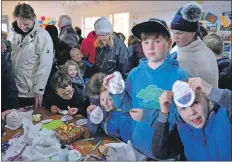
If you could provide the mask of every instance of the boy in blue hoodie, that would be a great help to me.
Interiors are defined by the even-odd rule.
[[[171,131],[169,131],[169,123],[167,119],[169,115],[170,104],[172,101],[173,96],[173,92],[165,91],[160,97],[160,102],[161,108],[158,119],[154,123],[155,131],[153,135],[152,149],[153,155],[161,159],[166,159],[173,156],[181,154],[183,151],[187,160],[196,161],[231,161],[232,159],[231,141],[232,137],[231,122],[228,113],[231,115],[231,92],[227,92],[227,96],[221,97],[221,102],[223,98],[223,104],[226,107],[222,107],[219,99],[218,101],[218,96],[223,96],[221,92],[230,90],[218,90],[212,87],[200,78],[189,78],[189,86],[192,88],[196,95],[196,97],[192,105],[187,107],[182,107],[176,106],[177,113],[175,117],[176,121]],[[210,100],[217,101],[217,105],[212,106],[212,104],[210,104]],[[213,94],[217,91],[217,95]]]
[[[138,24],[132,28],[132,33],[138,38],[142,40],[142,45],[143,49],[146,59],[141,59],[139,66],[135,68],[130,72],[125,84],[125,90],[120,94],[111,95],[116,106],[124,111],[129,112],[133,119],[132,128],[132,142],[134,147],[149,158],[156,159],[152,154],[151,149],[152,135],[155,130],[151,125],[150,121],[154,116],[158,117],[160,107],[158,98],[164,90],[171,90],[173,83],[177,80],[184,80],[188,78],[187,73],[183,70],[179,68],[178,63],[174,58],[169,56],[169,49],[171,46],[172,42],[170,37],[170,33],[166,24],[165,21],[157,19],[149,19],[151,20]],[[104,86],[109,89],[109,81],[115,76],[112,74],[107,76],[104,80]],[[124,87],[121,85],[117,84],[113,87]],[[156,112],[154,113],[150,113],[149,109]],[[136,121],[139,117],[142,121]]]
[[[91,105],[87,108],[88,120],[88,128],[89,132],[93,135],[95,135],[98,133],[103,131],[108,135],[122,139],[122,141],[126,142],[131,139],[132,131],[132,119],[129,114],[128,112],[123,112],[119,109],[116,108],[110,95],[108,90],[103,87],[102,87],[100,91],[100,104],[103,109],[103,115],[104,113],[103,121],[99,124],[95,124],[90,121],[89,115],[96,107],[95,105]]]

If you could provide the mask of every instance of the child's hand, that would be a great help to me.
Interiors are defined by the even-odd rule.
[[[130,116],[131,116],[133,120],[140,121],[141,121],[143,112],[143,109],[137,108],[133,108],[135,109],[130,110]]]
[[[78,108],[69,108],[68,113],[69,115],[73,115],[77,113],[78,112]]]
[[[57,106],[53,105],[52,107],[51,105],[51,112],[55,114],[59,112],[60,110]]]
[[[1,118],[4,119],[5,119],[6,116],[11,113],[11,110],[7,110],[3,112],[1,112]]]
[[[206,96],[208,96],[212,88],[212,86],[211,86],[202,79],[199,77],[195,77],[197,78],[189,78],[189,81],[188,81],[190,88],[194,89],[193,90],[195,94],[196,92],[196,90],[200,90],[204,93],[205,93]]]
[[[104,78],[103,85],[108,91],[109,89],[109,82],[114,76],[114,74],[109,74],[111,75],[108,75]]]
[[[94,105],[90,105],[87,109],[87,113],[89,114],[97,107]]]
[[[169,113],[170,105],[172,101],[173,96],[173,92],[169,91],[164,91],[160,97],[159,98],[160,106],[161,110],[160,110],[161,112],[166,114]]]

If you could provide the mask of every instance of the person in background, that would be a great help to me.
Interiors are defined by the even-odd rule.
[[[83,54],[84,58],[88,58],[86,59],[93,65],[97,64],[96,63],[96,50],[94,46],[94,43],[96,39],[96,36],[95,31],[92,31],[88,34],[87,38],[84,38],[81,45],[80,49]]]
[[[61,15],[59,18],[58,23],[58,27],[60,32],[59,37],[60,40],[68,44],[69,46],[78,48],[80,47],[78,43],[79,41],[79,39],[75,31],[72,26],[72,22],[70,17],[67,15]]]
[[[1,93],[1,112],[12,109],[17,109],[19,108],[18,97],[18,92],[14,78],[14,77],[9,64],[4,57],[2,53],[1,56]]]
[[[133,68],[138,66],[139,64],[139,60],[146,57],[144,56],[146,55],[144,55],[142,47],[141,42],[136,36],[132,35],[131,35],[128,40],[128,50],[130,54],[131,69],[133,69]]]
[[[1,52],[4,56],[4,57],[7,61],[9,64],[11,55],[12,48],[11,50],[11,45],[10,41],[7,40],[7,33],[3,31],[2,30],[1,39],[2,37],[1,41],[2,39],[1,46]]]
[[[83,39],[82,34],[82,30],[78,27],[77,26],[73,29],[75,29],[75,31],[79,38],[79,42],[78,42],[80,45],[81,46]]]
[[[15,20],[12,24],[12,28],[9,33],[7,38],[11,43],[12,50],[11,61],[11,66],[12,70],[18,91],[19,103],[20,107],[35,105],[37,107],[41,107],[44,92],[50,73],[52,67],[54,54],[53,53],[53,43],[51,38],[47,31],[39,26],[35,15],[34,10],[29,4],[23,3],[16,6],[13,13]]]
[[[60,70],[55,73],[50,82],[53,93],[50,95],[45,97],[44,100],[43,106],[51,110],[51,112],[55,114],[60,112],[60,110],[68,110],[69,114],[71,115],[80,114],[85,117],[87,117],[86,110],[89,105],[90,105],[88,100],[81,89],[76,86],[74,86],[73,87],[71,78],[65,73]],[[67,109],[69,105],[70,109]]]
[[[200,33],[201,39],[205,39],[203,38],[208,35],[208,31],[202,26],[200,26]]]
[[[117,35],[124,43],[126,39],[126,38],[123,33],[117,33]]]
[[[85,84],[87,83],[91,76],[95,74],[96,72],[97,74],[97,68],[96,70],[95,65],[93,65],[89,62],[86,60],[82,60],[83,56],[82,52],[78,49],[77,48],[73,48],[70,52],[70,56],[71,60],[75,61],[77,63],[80,70],[80,74],[83,78],[85,82]]]
[[[96,135],[99,133],[103,132],[110,136],[116,137],[122,139],[122,141],[127,143],[131,138],[132,132],[132,119],[129,114],[128,112],[123,112],[119,109],[116,108],[110,95],[108,90],[102,86],[102,87],[100,91],[100,106],[103,111],[104,116],[103,117],[103,121],[99,124],[95,124],[90,121],[90,113],[97,107],[94,105],[90,105],[87,109],[88,129],[91,135]]]
[[[171,23],[171,29],[174,35],[174,40],[176,43],[177,48],[177,52],[173,53],[173,56],[178,60],[180,67],[187,71],[190,77],[200,77],[202,78],[214,87],[218,87],[218,71],[216,59],[213,53],[204,43],[199,36],[200,35],[199,28],[199,20],[201,19],[201,15],[202,11],[201,6],[195,3],[190,3],[181,8],[180,8],[173,19]]]
[[[59,39],[58,35],[58,31],[56,27],[57,26],[51,25],[47,25],[45,28],[45,30],[47,30],[51,37],[53,42],[54,48],[55,57],[54,62],[56,65],[58,70],[59,68],[60,70],[59,66],[63,65],[66,61],[70,59],[69,54],[69,53],[72,48],[72,47],[68,45],[68,44],[63,41]]]
[[[130,69],[129,54],[127,47],[125,45],[122,40],[118,37],[114,37],[112,36],[113,30],[113,28],[109,20],[105,17],[101,17],[95,22],[94,26],[97,37],[97,40],[95,41],[96,53],[96,65],[99,69],[99,71],[104,73],[109,74],[113,73],[114,71],[118,71],[125,77],[127,76]]]
[[[232,121],[228,114],[231,114],[231,95],[231,91],[214,88],[200,78],[190,78],[188,82],[190,87],[195,92],[196,97],[192,105],[188,107],[182,107],[176,106],[176,116],[175,114],[176,122],[170,131],[169,128],[169,124],[168,120],[170,105],[173,99],[173,92],[168,91],[164,91],[159,99],[161,107],[158,119],[155,121],[153,127],[158,131],[154,131],[152,143],[152,154],[160,159],[166,159],[184,152],[186,159],[190,161],[208,160],[225,161],[232,161],[231,130],[231,123]],[[226,107],[218,106],[214,107],[209,101],[214,97],[213,101],[219,101],[218,98],[223,99],[220,101]],[[230,93],[227,93],[227,97],[221,94],[226,91]],[[214,92],[220,92],[217,94]]]
[[[218,66],[219,74],[219,83],[218,87],[222,89],[226,88],[232,90],[232,75],[230,74],[231,68],[231,59],[227,57],[223,56],[224,45],[223,40],[220,36],[214,33],[211,34],[206,36],[203,40],[203,41],[206,45],[206,46],[212,50],[216,57]]]
[[[129,73],[128,77],[125,82],[125,88],[123,92],[112,95],[112,98],[116,107],[126,112],[130,112],[132,119],[134,119],[132,125],[132,136],[131,140],[134,147],[149,158],[152,159],[157,159],[152,154],[151,150],[152,136],[153,132],[156,131],[151,125],[151,121],[152,117],[158,116],[160,105],[158,99],[164,90],[171,90],[173,85],[176,80],[184,80],[188,79],[188,75],[183,69],[179,68],[177,60],[169,55],[169,50],[171,46],[172,42],[169,30],[165,21],[153,18],[145,22],[138,24],[132,28],[132,33],[138,38],[142,41],[142,45],[144,53],[146,58],[141,60],[139,66],[135,68]],[[109,85],[110,80],[114,77],[114,73],[106,77],[103,84],[110,92]],[[113,83],[112,81],[112,87],[114,87],[121,91],[123,86],[121,82]],[[136,120],[139,115],[143,120]]]

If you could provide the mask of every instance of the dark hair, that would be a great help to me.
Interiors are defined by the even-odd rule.
[[[122,33],[117,33],[117,36],[124,42],[126,38]]]
[[[36,16],[34,12],[34,9],[28,4],[24,3],[20,3],[16,6],[15,7],[15,8],[13,12],[13,17],[16,18],[23,18],[33,20],[37,17]]]
[[[147,33],[143,32],[141,34],[141,40],[145,40],[149,38],[155,38],[156,39],[160,36],[164,38],[164,39],[168,41],[170,38],[170,37],[167,32],[161,32],[163,33],[159,32],[148,32],[150,33],[146,32]]]
[[[200,35],[202,38],[203,39],[207,34],[208,36],[208,31],[202,26],[200,26]]]
[[[82,34],[82,30],[78,27],[76,25],[75,30],[77,35],[81,35]]]
[[[56,91],[60,88],[64,89],[68,87],[68,86],[72,86],[72,81],[70,77],[64,72],[60,70],[56,72],[52,78],[50,82],[50,85],[52,89],[56,94],[58,92]]]
[[[128,42],[128,47],[131,45],[135,44],[140,43],[140,41],[136,36],[132,35],[130,37],[129,35]]]
[[[50,35],[52,39],[57,39],[58,37],[58,31],[56,26],[52,25],[48,25],[45,27],[45,31],[46,29]]]
[[[97,73],[93,75],[88,82],[86,86],[86,95],[89,97],[93,96],[100,95],[100,91],[101,91],[103,85],[103,81],[106,76],[106,74],[104,73]]]

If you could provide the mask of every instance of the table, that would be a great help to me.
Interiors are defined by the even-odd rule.
[[[88,154],[93,154],[98,156],[101,157],[101,154],[97,148],[93,151],[92,152],[92,147],[89,146],[90,144],[95,146],[96,145],[98,141],[81,141],[83,138],[74,142],[74,143],[79,146],[82,157],[87,155]],[[34,108],[34,114],[41,114],[43,117],[43,119],[55,119],[53,120],[59,119],[63,116],[61,115],[55,115],[50,112],[50,110],[44,107],[40,107],[42,108]],[[8,141],[12,136],[19,132],[23,133],[24,132],[23,128],[22,128],[15,130],[11,130],[7,128],[6,129],[6,135],[2,136],[1,141],[2,142]],[[103,145],[108,143],[112,143],[121,142],[115,138],[108,136],[104,135],[106,134],[102,134],[97,137],[99,137],[104,141],[100,144]],[[77,115],[71,120],[77,120],[83,118],[81,115]],[[88,138],[90,137],[89,133],[87,130],[84,135],[84,138]],[[93,159],[92,157],[88,160],[96,160],[98,159]],[[32,122],[35,124],[38,122]]]

